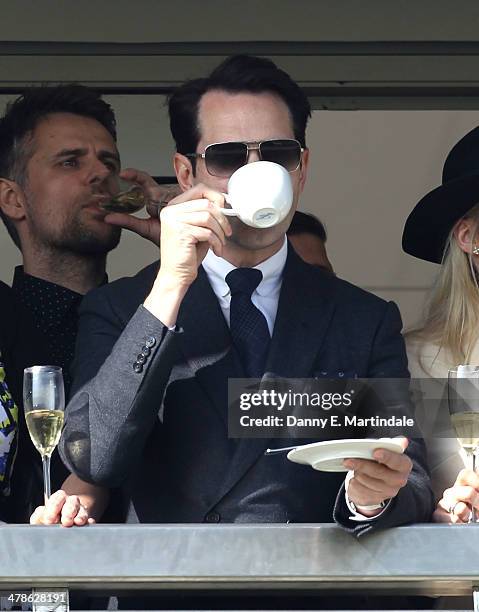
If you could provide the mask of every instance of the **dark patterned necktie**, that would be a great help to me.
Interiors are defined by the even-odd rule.
[[[260,270],[249,268],[238,268],[228,273],[225,280],[231,291],[230,314],[230,330],[235,346],[238,351],[246,373],[248,377],[259,378],[263,376],[270,340],[270,336],[266,319],[260,310],[253,304],[251,297],[253,292],[262,280],[262,274]]]

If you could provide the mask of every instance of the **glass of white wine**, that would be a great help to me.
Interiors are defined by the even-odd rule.
[[[117,212],[131,214],[139,211],[146,206],[150,213],[155,210],[158,217],[162,207],[163,207],[172,199],[178,195],[181,191],[177,183],[161,183],[162,193],[161,200],[157,202],[149,199],[140,185],[128,180],[116,176],[116,190],[111,198],[100,201],[100,207],[109,212]]]
[[[65,397],[62,370],[59,366],[46,366],[33,366],[24,370],[23,390],[24,408],[27,426],[32,442],[41,455],[42,459],[45,501],[51,496],[50,465],[51,456],[59,441],[64,420]]]
[[[448,403],[450,416],[459,442],[467,455],[469,466],[476,472],[476,457],[479,450],[479,366],[471,365],[459,365],[455,368],[448,371]],[[469,523],[476,522],[476,509],[472,508],[469,519]]]

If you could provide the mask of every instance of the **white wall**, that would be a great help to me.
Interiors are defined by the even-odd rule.
[[[303,207],[319,214],[328,227],[328,249],[331,261],[339,275],[388,299],[393,299],[399,304],[406,325],[412,325],[420,314],[425,295],[434,278],[437,266],[404,254],[401,249],[401,239],[404,222],[408,214],[423,195],[440,184],[443,164],[447,153],[456,141],[479,123],[479,111],[324,111],[315,113],[309,132],[309,141],[312,151],[310,179],[303,200]]]
[[[432,282],[436,266],[415,259],[401,252],[401,237],[404,220],[418,199],[429,190],[440,184],[443,161],[451,146],[466,132],[479,124],[479,111],[315,111],[308,132],[308,144],[311,150],[310,174],[300,209],[316,213],[325,223],[328,230],[328,252],[338,275],[399,303],[406,324],[412,324],[419,314],[426,290]],[[171,157],[173,149],[163,96],[107,96],[117,114],[119,129],[119,145],[124,166],[138,167],[156,175],[172,173]],[[120,247],[109,258],[109,274],[111,279],[132,274],[156,258],[156,247],[125,231]],[[0,229],[0,279],[10,283],[13,267],[21,260],[2,225]],[[0,109],[4,106],[6,98],[0,98]]]

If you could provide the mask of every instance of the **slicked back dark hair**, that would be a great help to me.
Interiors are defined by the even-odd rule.
[[[296,211],[293,216],[291,224],[287,231],[287,235],[311,234],[316,236],[325,243],[327,239],[327,235],[325,227],[321,221],[317,217],[312,214],[299,211]]]
[[[35,87],[27,89],[23,94],[7,105],[4,115],[0,120],[0,176],[14,181],[25,187],[27,165],[33,151],[29,145],[31,137],[38,123],[50,115],[57,113],[69,113],[90,118],[99,122],[110,134],[116,142],[116,122],[114,113],[110,105],[101,99],[101,95],[93,89],[77,84]],[[13,223],[0,209],[0,215],[14,243],[20,248],[19,236]]]
[[[177,89],[169,98],[170,127],[178,152],[184,154],[195,153],[200,137],[198,116],[200,100],[205,93],[214,90],[224,91],[230,93],[274,93],[286,104],[291,115],[295,137],[305,148],[306,144],[305,135],[307,122],[311,114],[311,107],[305,94],[286,72],[278,68],[271,60],[247,55],[235,55],[224,60],[208,77],[188,81]]]

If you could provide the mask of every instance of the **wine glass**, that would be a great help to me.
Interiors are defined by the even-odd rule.
[[[448,403],[450,416],[459,442],[467,455],[469,466],[476,472],[476,456],[479,449],[479,366],[471,365],[459,365],[448,372]],[[476,522],[476,511],[473,506],[469,519],[469,523]]]
[[[50,466],[51,456],[59,441],[64,419],[65,397],[62,370],[59,366],[46,366],[33,366],[24,370],[23,390],[24,408],[27,427],[33,444],[40,453],[42,458],[45,502],[51,495]]]
[[[156,207],[158,216],[161,209],[164,206],[181,192],[178,183],[162,183],[161,186],[164,191],[161,197],[161,201],[151,201],[145,193],[140,185],[131,181],[116,176],[116,193],[111,198],[100,201],[99,206],[104,210],[108,212],[133,213],[137,212],[146,206],[151,208]]]

